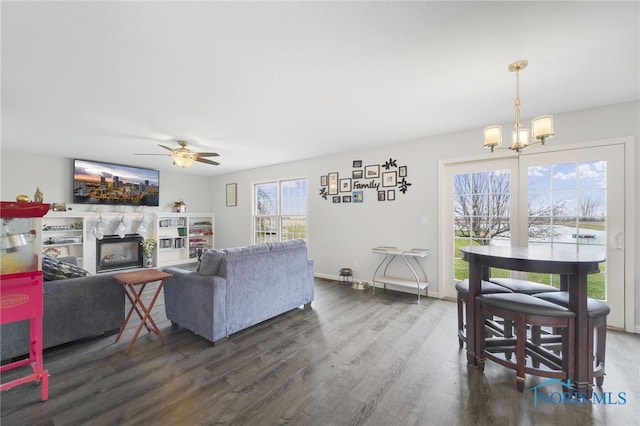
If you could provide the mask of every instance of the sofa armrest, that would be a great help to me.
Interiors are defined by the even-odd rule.
[[[173,276],[165,281],[164,287],[165,309],[167,318],[173,322],[213,342],[221,339],[227,336],[226,288],[226,279],[216,275],[203,276],[195,272],[173,267],[162,269]]]

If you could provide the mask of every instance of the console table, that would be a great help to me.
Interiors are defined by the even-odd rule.
[[[592,383],[588,382],[589,370],[594,367],[588,363],[589,339],[587,304],[587,274],[599,272],[599,263],[605,261],[605,253],[598,250],[586,250],[582,252],[559,250],[540,249],[525,247],[468,246],[461,248],[462,258],[469,263],[469,289],[470,295],[466,313],[467,317],[467,359],[469,364],[476,366],[482,371],[484,367],[484,360],[480,351],[484,322],[475,298],[480,294],[481,280],[489,280],[491,267],[517,271],[559,274],[561,278],[561,289],[569,292],[569,309],[576,314],[575,327],[575,357],[574,368],[569,371],[569,377],[579,396],[586,395],[589,399],[592,394]]]
[[[408,250],[399,250],[398,248],[389,246],[380,246],[372,249],[373,253],[384,254],[385,256],[376,269],[373,276],[372,284],[373,294],[375,294],[375,283],[380,282],[386,290],[386,284],[413,288],[417,288],[417,303],[420,303],[420,292],[425,290],[428,286],[428,279],[426,273],[419,262],[419,259],[427,257],[430,252],[426,249],[420,249],[416,248]],[[390,264],[397,259],[401,259],[412,274],[413,278],[405,278],[387,275]],[[419,276],[410,262],[411,258],[423,276]],[[378,273],[384,264],[383,275],[377,278]]]

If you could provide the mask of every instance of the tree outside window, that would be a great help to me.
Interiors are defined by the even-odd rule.
[[[254,186],[255,205],[254,218],[254,242],[259,243],[300,239],[306,240],[307,208],[307,179],[295,179],[261,183]]]

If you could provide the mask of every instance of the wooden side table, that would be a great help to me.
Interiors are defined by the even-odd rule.
[[[143,326],[144,326],[150,334],[152,332],[158,335],[164,344],[164,337],[151,316],[151,311],[159,295],[163,288],[164,281],[172,275],[153,269],[146,269],[127,273],[115,274],[112,276],[122,285],[126,295],[131,304],[131,307],[120,330],[115,342],[119,341],[134,311],[139,317],[141,322],[137,328],[134,335],[124,354],[128,354],[135,342]],[[161,281],[148,307],[144,305],[141,296],[147,284],[155,281]],[[136,290],[135,285],[140,285],[139,290]]]

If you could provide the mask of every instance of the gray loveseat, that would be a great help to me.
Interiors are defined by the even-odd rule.
[[[309,306],[314,298],[313,261],[308,259],[306,244],[302,239],[284,242],[269,243],[245,247],[208,251],[203,253],[200,266],[196,272],[173,267],[163,269],[173,276],[165,281],[164,289],[166,316],[174,324],[188,329],[213,342],[303,305]]]
[[[43,347],[48,348],[81,339],[118,331],[124,320],[125,312],[125,295],[120,285],[110,274],[95,275],[44,282]],[[5,360],[28,354],[29,348],[29,328],[28,321],[2,324],[0,331],[0,359]],[[76,258],[59,258],[68,263],[76,263]]]

